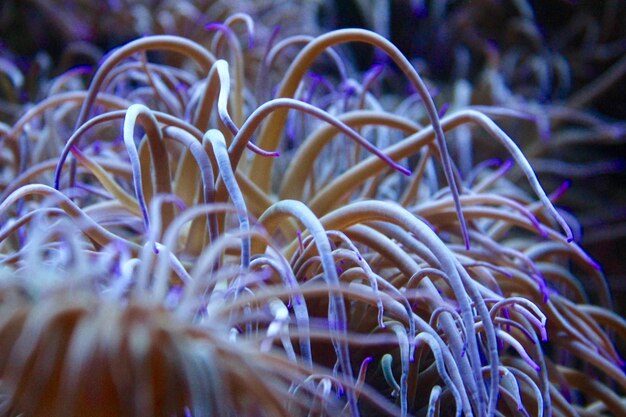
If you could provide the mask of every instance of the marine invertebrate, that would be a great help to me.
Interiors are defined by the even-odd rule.
[[[626,381],[610,333],[626,334],[624,322],[610,310],[611,300],[599,267],[573,240],[573,234],[512,137],[489,117],[519,117],[513,110],[460,108],[441,118],[424,81],[396,47],[378,34],[363,30],[339,30],[312,38],[290,37],[276,44],[254,45],[265,58],[251,66],[263,77],[250,79],[247,53],[229,24],[211,24],[209,49],[182,36],[160,35],[135,39],[106,55],[85,89],[75,89],[65,76],[57,91],[4,128],[1,249],[4,278],[0,301],[3,362],[0,366],[1,413],[41,416],[36,405],[68,415],[93,415],[86,409],[105,402],[100,415],[341,415],[544,415],[586,412],[621,414]],[[348,42],[367,42],[387,54],[415,89],[420,106],[403,113],[393,106],[393,97],[375,92],[378,67],[365,75],[353,71],[338,49]],[[446,150],[448,132],[472,125],[509,154],[512,162],[481,162],[462,176]],[[603,307],[581,306],[587,298],[575,274],[584,274],[598,290]],[[87,373],[103,375],[100,387],[73,392]],[[529,192],[506,176],[513,162],[523,171]],[[297,49],[288,69],[277,74],[275,59]],[[600,376],[587,383],[579,378],[585,366]],[[118,355],[129,366],[128,375],[110,360]],[[313,72],[319,64],[335,70],[321,74]],[[39,392],[31,384],[34,375],[44,384]]]

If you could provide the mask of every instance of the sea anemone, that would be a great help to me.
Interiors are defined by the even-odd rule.
[[[87,86],[80,70],[63,73],[50,82],[49,94],[0,130],[3,146],[0,246],[0,416],[134,416],[441,415],[625,415],[626,376],[616,342],[626,337],[626,322],[612,310],[612,298],[599,265],[577,244],[575,231],[555,204],[565,187],[546,192],[518,143],[521,138],[501,127],[529,116],[517,107],[456,105],[447,112],[437,109],[430,86],[395,45],[376,32],[362,29],[333,30],[316,36],[269,36],[244,43],[235,27],[245,22],[245,39],[256,38],[252,16],[239,13],[221,23],[208,23],[203,44],[183,36],[161,34],[137,38],[104,55]],[[343,46],[356,43],[374,46],[387,62],[360,73],[345,57]],[[464,143],[471,163],[461,169],[449,151],[449,137],[462,130],[471,140]],[[478,153],[484,141],[508,157],[496,160]]]

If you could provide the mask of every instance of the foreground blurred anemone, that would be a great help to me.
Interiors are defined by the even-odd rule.
[[[48,98],[28,109],[13,125],[2,126],[3,156],[0,244],[3,270],[0,388],[2,415],[41,415],[52,410],[60,415],[285,415],[458,415],[623,415],[626,380],[613,338],[626,336],[625,322],[611,311],[612,300],[599,266],[574,242],[575,234],[554,204],[564,190],[546,194],[516,142],[491,119],[518,119],[524,114],[502,107],[458,108],[442,119],[423,80],[395,46],[376,33],[355,29],[335,31],[314,38],[296,36],[258,46],[262,60],[251,66],[234,28],[255,31],[249,16],[241,15],[207,26],[213,37],[209,49],[180,36],[141,37],[111,52],[102,60],[87,89],[75,88],[81,77],[72,71],[53,81]],[[375,93],[384,68],[380,66],[360,75],[340,54],[342,43],[365,42],[381,50],[417,93],[408,97]],[[462,128],[479,140],[487,138],[509,154],[511,161],[480,161],[467,172],[459,171],[447,150],[446,133]],[[506,177],[515,164],[532,194]],[[177,59],[151,60],[154,50]],[[585,286],[596,290],[598,299],[589,300]]]
[[[311,401],[304,396],[286,401],[292,378],[305,379],[302,370],[273,355],[259,351],[256,347],[228,340],[228,333],[218,329],[196,326],[177,319],[163,307],[145,301],[131,300],[125,305],[85,291],[64,291],[51,295],[47,295],[36,301],[24,298],[0,309],[2,316],[0,331],[3,356],[0,362],[2,405],[2,415],[43,416],[57,415],[70,416],[156,416],[195,415],[246,416],[251,415],[286,416],[308,404],[311,409]],[[16,297],[5,290],[3,297]]]

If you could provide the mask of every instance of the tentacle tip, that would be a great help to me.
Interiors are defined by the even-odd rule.
[[[565,220],[566,219],[562,219],[562,226],[565,232],[566,238],[566,240],[568,244],[573,243],[577,240],[572,228]]]
[[[471,246],[470,243],[469,234],[466,228],[463,228],[462,232],[463,234],[464,245],[466,250],[470,250]]]
[[[438,117],[441,118],[443,118],[449,109],[450,108],[450,104],[449,102],[445,102],[441,107],[438,113]]]
[[[406,176],[410,176],[412,175],[412,171],[409,169],[398,165],[397,170]]]
[[[540,329],[540,340],[543,344],[544,343],[548,341],[548,336],[547,329],[545,325],[545,321],[546,320],[542,321]]]
[[[221,23],[215,22],[211,22],[207,24],[204,27],[205,30],[210,31],[218,30],[219,28],[223,27],[223,24]]]
[[[266,157],[276,157],[280,156],[280,152],[278,151],[270,151],[262,149],[257,146],[253,143],[252,142],[248,142],[247,144],[247,148],[253,152],[261,156]]]
[[[550,199],[554,202],[558,200],[571,188],[572,184],[572,180],[570,179],[566,179],[561,183],[553,194]]]
[[[375,75],[380,75],[378,74],[382,73],[385,68],[385,64],[383,63],[374,63],[368,71],[368,73]]]
[[[72,70],[79,74],[88,74],[94,71],[95,67],[93,65],[85,64],[81,64],[83,65],[78,65],[72,68]]]
[[[597,262],[592,259],[589,259],[589,263],[595,270],[602,271],[602,267],[600,263]]]

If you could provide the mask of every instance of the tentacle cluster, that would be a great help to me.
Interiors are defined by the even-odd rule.
[[[208,28],[214,37],[210,49],[186,38],[169,35],[148,36],[126,44],[104,57],[87,88],[77,89],[65,74],[57,90],[1,131],[3,166],[0,211],[0,416],[192,415],[196,416],[387,415],[470,416],[521,415],[625,415],[626,376],[613,339],[626,337],[626,322],[611,311],[611,298],[599,266],[575,243],[573,231],[554,205],[557,196],[544,190],[516,141],[489,116],[515,118],[520,114],[502,109],[458,108],[442,119],[423,80],[395,46],[374,32],[350,28],[311,38],[292,37],[276,44],[252,45],[263,59],[251,62],[233,27],[250,20],[242,15]],[[338,47],[349,42],[369,43],[388,56],[418,93],[411,99],[423,104],[404,113],[392,104],[400,100],[375,92],[379,67],[364,76],[352,73]],[[503,149],[513,162],[476,164],[470,172],[461,172],[447,151],[448,133],[464,130]],[[582,283],[594,286],[600,306],[590,304]],[[274,61],[282,54],[290,54],[290,67],[278,71]],[[337,68],[337,78],[313,73],[323,65]],[[514,182],[506,173],[514,163],[525,178]]]

